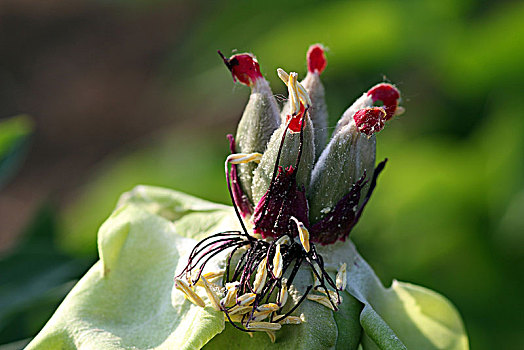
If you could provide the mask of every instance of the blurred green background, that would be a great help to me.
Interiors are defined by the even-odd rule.
[[[407,113],[393,121],[379,136],[378,157],[391,159],[368,208],[352,236],[361,252],[387,286],[393,278],[430,287],[451,299],[463,316],[473,349],[524,349],[524,137],[524,113],[521,108],[524,76],[524,3],[505,1],[295,1],[221,2],[193,1],[71,1],[6,0],[0,4],[0,116],[0,196],[0,344],[12,343],[5,348],[19,348],[37,333],[75,282],[97,258],[96,235],[98,227],[111,212],[120,194],[139,184],[166,186],[218,202],[229,203],[223,175],[223,160],[228,151],[225,134],[234,131],[250,90],[235,84],[216,53],[217,48],[228,54],[236,49],[255,53],[276,94],[286,94],[274,71],[278,66],[305,76],[305,53],[310,44],[319,42],[328,47],[328,67],[323,75],[332,126],[350,103],[373,84],[386,80],[399,85]],[[32,117],[6,118],[25,112]]]

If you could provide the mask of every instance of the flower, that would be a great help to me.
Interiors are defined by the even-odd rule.
[[[336,311],[342,300],[339,292],[346,287],[346,264],[341,264],[335,280],[326,271],[323,258],[317,251],[315,242],[323,245],[346,239],[360,217],[376,185],[377,177],[383,169],[386,161],[381,162],[373,171],[375,160],[375,136],[398,111],[400,95],[394,85],[381,83],[373,87],[353,104],[342,116],[329,143],[325,146],[327,115],[320,76],[327,64],[324,48],[317,44],[310,47],[307,54],[308,74],[302,82],[298,82],[298,73],[277,69],[278,76],[287,86],[289,97],[280,114],[269,85],[262,75],[256,58],[250,54],[238,54],[228,58],[219,53],[235,80],[251,87],[252,93],[238,127],[236,138],[228,134],[232,154],[226,158],[225,167],[227,183],[242,230],[217,233],[202,240],[193,249],[184,268],[176,278],[175,286],[186,295],[187,299],[200,306],[204,303],[192,288],[197,285],[203,286],[213,307],[224,313],[224,317],[235,327],[245,332],[266,331],[273,342],[282,323],[299,324],[302,319],[293,313],[306,298]],[[297,303],[286,309],[288,288],[293,284],[298,271],[303,266],[309,266],[316,282],[308,286]],[[224,271],[203,272],[207,262],[221,252],[228,252]],[[221,279],[223,284],[214,284],[215,279]],[[378,100],[383,106],[375,106]]]

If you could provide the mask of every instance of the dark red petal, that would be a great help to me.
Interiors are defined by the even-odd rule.
[[[231,72],[233,76],[234,81],[238,81],[248,86],[252,86],[255,80],[262,77],[260,70],[259,64],[255,57],[251,54],[247,53],[233,55],[229,59],[224,56],[220,51],[218,51],[224,62],[228,68]]]
[[[370,186],[362,205],[358,207],[361,196],[361,192],[367,181],[365,181],[365,174],[353,185],[349,192],[338,202],[333,210],[321,220],[313,225],[310,230],[310,241],[324,245],[334,243],[338,240],[345,240],[358,221],[376,186],[376,181],[379,175],[384,168],[387,161],[387,159],[378,164],[375,170],[371,181]]]
[[[243,191],[239,181],[237,169],[237,165],[233,164],[231,166],[231,170],[229,174],[229,180],[231,184],[231,188],[234,201],[238,208],[242,216],[245,218],[249,216],[253,213],[253,208],[251,203],[247,195]],[[233,135],[229,134],[227,135],[230,145],[230,149],[232,153],[236,153],[236,148],[235,141]]]
[[[390,84],[385,83],[381,83],[376,85],[368,91],[368,95],[371,95],[373,102],[382,101],[384,107],[386,111],[386,121],[390,120],[394,115],[397,109],[398,105],[398,101],[400,97],[400,93],[398,89],[394,86]]]
[[[284,234],[289,234],[293,236],[297,234],[296,224],[291,220],[291,216],[295,217],[306,225],[308,225],[308,207],[304,189],[298,189],[296,181],[296,173],[294,167],[289,167],[285,169],[279,166],[277,176],[257,205],[255,209],[253,217],[254,227],[254,232],[262,235],[263,238],[271,237],[276,238]]]
[[[307,57],[308,71],[312,73],[318,72],[318,74],[321,74],[327,66],[327,62],[324,49],[322,45],[318,44],[315,44],[310,46],[307,53]]]
[[[384,108],[380,107],[374,107],[370,108],[365,108],[360,110],[355,113],[353,117],[355,121],[356,125],[360,132],[370,136],[377,132],[381,131],[384,127],[386,119],[386,113]]]
[[[305,107],[301,102],[300,105],[300,111],[296,116],[292,116],[288,115],[287,117],[287,121],[288,123],[291,118],[291,120],[289,124],[289,130],[296,133],[301,131],[302,124],[305,111]]]

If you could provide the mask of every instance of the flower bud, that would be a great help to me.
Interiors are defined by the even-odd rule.
[[[225,63],[232,73],[234,80],[251,87],[251,95],[238,125],[235,139],[236,141],[236,148],[239,153],[263,153],[270,138],[273,133],[278,127],[280,123],[280,119],[279,108],[267,81],[262,76],[259,65],[256,59],[253,55],[247,53],[234,55],[228,59],[219,52]],[[237,164],[238,176],[242,189],[247,196],[252,200],[252,194],[251,189],[253,176],[253,172],[258,165],[255,163]]]
[[[355,113],[352,122],[344,126],[334,135],[326,148],[322,153],[313,170],[310,190],[308,191],[309,199],[309,211],[310,222],[317,222],[334,209],[339,200],[349,192],[353,184],[365,174],[368,178],[372,175],[375,163],[376,141],[374,133],[383,129],[386,113],[382,108],[373,107],[360,110]]]

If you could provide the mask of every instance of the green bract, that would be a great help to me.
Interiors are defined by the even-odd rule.
[[[359,344],[365,349],[468,349],[468,341],[461,319],[454,307],[443,297],[434,292],[421,287],[395,281],[390,289],[384,288],[370,267],[357,252],[349,240],[319,249],[325,258],[327,267],[343,262],[348,263],[348,282],[340,312],[335,312],[308,300],[301,304],[298,313],[304,314],[304,321],[301,325],[284,326],[277,333],[276,343],[272,344],[266,334],[255,334],[253,338],[226,325],[223,314],[213,310],[205,296],[206,308],[199,308],[188,301],[174,288],[173,277],[186,263],[184,259],[199,238],[239,226],[231,208],[191,197],[175,191],[152,187],[140,186],[123,195],[117,208],[99,230],[98,238],[100,259],[76,285],[43,329],[29,345],[27,349],[198,349],[204,346],[211,349],[275,349],[279,348],[308,349],[356,349]],[[303,270],[290,290],[291,298],[298,298],[296,290],[311,282],[310,271]]]

